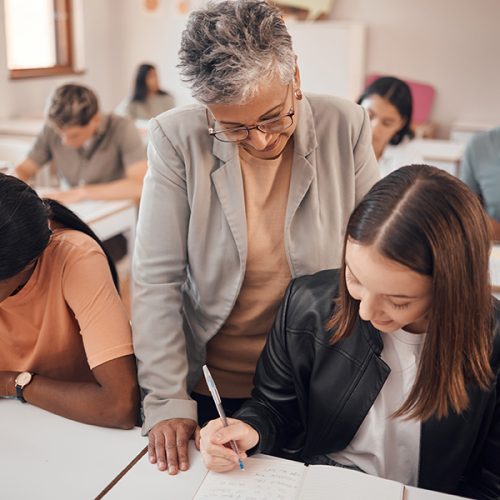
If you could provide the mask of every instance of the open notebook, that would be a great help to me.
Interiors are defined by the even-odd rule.
[[[318,500],[326,498],[331,498],[337,500],[359,500],[365,498],[372,500],[402,500],[404,493],[404,485],[394,481],[379,478],[347,469],[323,465],[315,465],[307,467],[300,463],[288,460],[272,458],[247,458],[245,462],[245,471],[235,470],[228,473],[207,472],[193,500],[228,500],[232,499],[243,500]]]

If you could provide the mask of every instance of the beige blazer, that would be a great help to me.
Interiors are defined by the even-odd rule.
[[[220,329],[233,308],[243,281],[247,256],[247,236],[243,186],[237,145],[215,140],[208,134],[204,106],[192,105],[167,111],[151,121],[149,126],[148,167],[140,207],[134,256],[133,338],[138,364],[139,381],[144,393],[144,434],[160,420],[181,417],[196,419],[196,403],[189,398],[189,393],[201,375],[208,340]],[[368,116],[361,107],[339,98],[311,95],[299,101],[290,186],[285,222],[285,247],[293,277],[339,266],[345,227],[350,213],[379,177],[377,163],[372,150]]]

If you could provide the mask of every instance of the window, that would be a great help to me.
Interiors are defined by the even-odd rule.
[[[75,73],[73,66],[73,61],[71,4],[70,0],[4,0],[7,55],[7,65],[12,79],[66,74]]]

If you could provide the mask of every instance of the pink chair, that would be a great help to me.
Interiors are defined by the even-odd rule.
[[[434,87],[428,84],[403,79],[409,86],[412,94],[413,102],[413,110],[412,127],[413,127],[428,123],[436,93]],[[385,75],[379,74],[371,74],[366,77],[366,86],[370,85],[375,80]]]

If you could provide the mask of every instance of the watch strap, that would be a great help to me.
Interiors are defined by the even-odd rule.
[[[24,399],[23,394],[24,387],[16,384],[15,389],[16,387],[16,396],[18,400],[24,403],[28,402]]]

